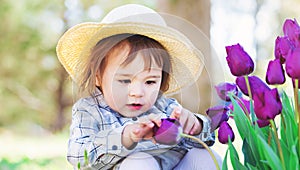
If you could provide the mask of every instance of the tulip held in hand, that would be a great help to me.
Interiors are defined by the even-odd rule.
[[[170,118],[165,118],[167,119],[162,119],[161,125],[160,127],[156,126],[154,126],[153,130],[154,134],[154,138],[157,143],[169,145],[174,145],[178,143],[180,141],[181,137],[180,135],[182,132],[183,131],[181,126],[178,120]]]

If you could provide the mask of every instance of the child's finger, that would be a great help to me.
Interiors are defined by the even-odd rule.
[[[194,135],[200,127],[199,124],[195,123],[192,128],[190,132],[190,135]]]
[[[141,130],[138,128],[137,128],[133,130],[133,133],[136,135],[138,135]]]
[[[170,118],[174,118],[179,120],[181,113],[182,108],[180,107],[175,107],[173,111],[170,116]]]
[[[148,119],[150,118],[145,117],[141,117],[140,119],[139,117],[139,122],[140,126],[146,126],[150,128],[154,127],[154,123],[150,120]]]
[[[158,114],[155,114],[151,113],[148,117],[150,121],[154,122],[159,128],[161,124],[161,121],[162,115]]]

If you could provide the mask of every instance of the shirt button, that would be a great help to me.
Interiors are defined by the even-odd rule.
[[[132,119],[133,121],[137,121],[137,117],[133,117]]]
[[[117,150],[119,148],[115,145],[113,145],[112,148],[112,150]]]

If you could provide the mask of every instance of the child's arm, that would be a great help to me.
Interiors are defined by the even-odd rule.
[[[128,138],[127,130],[131,132],[128,128],[125,133],[125,127],[139,127],[141,125],[147,125],[147,121],[138,121],[133,123],[130,118],[122,121],[117,118],[105,108],[99,109],[100,108],[91,101],[83,100],[85,101],[80,101],[74,105],[73,109],[72,122],[70,129],[71,133],[69,140],[67,159],[75,168],[79,162],[83,167],[84,161],[84,151],[86,150],[88,154],[89,164],[96,164],[97,168],[102,168],[107,169],[114,165],[119,160],[136,150],[146,150],[150,147],[156,146],[150,140],[147,144],[137,145],[134,149],[130,150],[130,145],[142,139],[151,139],[152,137],[151,133],[134,133]],[[143,132],[145,132],[153,125],[149,124],[148,126],[144,126]],[[156,122],[151,119],[144,119],[151,123]],[[124,138],[127,143],[122,143]]]
[[[100,129],[101,124],[94,115],[84,110],[79,110],[81,111],[76,111],[72,118],[71,133],[69,140],[68,149],[68,153],[67,157],[69,161],[75,168],[79,162],[83,166],[85,162],[84,155],[85,149],[88,154],[88,164],[94,164],[100,156],[103,160],[101,167],[109,167],[118,160],[122,158],[116,155],[122,152],[121,138],[120,138],[123,127]]]
[[[86,99],[78,101],[73,107],[72,122],[70,129],[71,132],[68,145],[67,159],[75,168],[79,162],[83,166],[85,161],[84,156],[85,150],[88,154],[88,164],[94,164],[99,161],[101,162],[96,165],[103,168],[109,168],[115,164],[119,160],[123,157],[130,153],[123,147],[121,141],[121,137],[123,129],[128,123],[122,122],[120,123],[114,115],[104,108],[100,108],[95,104],[93,99],[91,100]]]

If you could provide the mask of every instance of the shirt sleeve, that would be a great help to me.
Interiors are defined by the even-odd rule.
[[[70,163],[76,168],[79,162],[82,167],[85,163],[84,152],[87,152],[89,164],[95,164],[97,161],[97,166],[102,167],[106,169],[111,167],[118,161],[125,156],[130,153],[126,148],[122,146],[121,142],[122,132],[125,125],[113,128],[113,124],[107,122],[101,117],[101,113],[95,109],[95,110],[90,106],[83,107],[82,103],[78,105],[74,105],[72,112],[72,123],[70,129],[71,132],[68,145],[68,153],[67,158]]]
[[[194,136],[198,138],[209,146],[212,146],[215,142],[215,140],[214,133],[211,133],[211,121],[207,116],[195,113],[194,115],[202,122],[202,131],[199,133],[201,134]],[[189,138],[187,138],[184,140],[186,144],[190,145],[192,147],[203,148],[203,146],[199,143]]]

